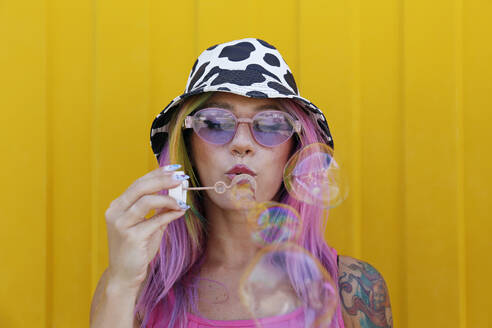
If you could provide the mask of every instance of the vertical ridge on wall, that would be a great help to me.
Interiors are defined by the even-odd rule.
[[[47,53],[48,59],[47,91],[49,120],[49,141],[47,154],[49,158],[50,171],[48,175],[49,197],[48,251],[49,271],[51,282],[48,286],[49,300],[49,309],[46,314],[49,327],[72,326],[86,323],[88,313],[87,308],[82,308],[75,303],[66,301],[73,299],[90,300],[91,276],[90,268],[91,258],[88,252],[91,243],[90,228],[91,207],[90,196],[90,161],[90,147],[87,136],[91,133],[89,126],[91,110],[89,101],[90,87],[89,68],[87,59],[90,55],[90,5],[83,1],[68,3],[62,0],[48,0],[48,11]]]
[[[466,313],[467,327],[492,327],[492,316],[489,315],[491,302],[492,286],[488,281],[488,277],[492,276],[492,263],[490,254],[492,247],[492,223],[490,219],[492,211],[492,157],[489,150],[492,137],[492,130],[490,126],[492,119],[492,44],[490,31],[492,31],[492,2],[481,0],[462,1],[463,11],[463,87],[464,161],[464,168],[465,172],[464,189],[465,199],[463,204],[464,208],[466,227],[465,234],[466,250]]]
[[[351,103],[351,60],[353,53],[350,41],[350,13],[347,2],[330,2],[318,0],[300,2],[300,19],[299,60],[302,65],[301,77],[302,83],[299,87],[303,96],[309,99],[323,111],[327,119],[335,145],[335,154],[337,160],[348,175],[350,166],[350,152],[345,149],[350,149],[351,141],[351,117],[350,113]],[[353,216],[351,212],[352,192],[349,189],[349,196],[341,205],[328,211],[327,224],[325,235],[329,244],[336,248],[341,255],[353,254]]]
[[[91,234],[92,213],[91,206],[91,135],[90,123],[92,111],[90,100],[90,91],[93,86],[90,76],[92,68],[90,64],[91,38],[91,3],[79,1],[69,3],[62,0],[49,0],[47,15],[49,21],[47,27],[48,47],[47,51],[48,61],[47,91],[49,115],[49,148],[46,154],[50,157],[49,190],[50,195],[49,234],[48,255],[51,284],[47,286],[49,293],[49,308],[46,312],[47,320],[47,327],[57,327],[87,325],[88,308],[80,306],[79,302],[86,303],[90,301],[92,283],[96,278],[92,277]]]
[[[147,138],[142,146],[142,147],[147,149],[147,153],[152,156],[146,156],[145,174],[151,171],[156,166],[155,164],[156,162],[150,147],[150,138],[148,138],[150,135],[150,127],[152,120],[151,121],[152,116],[156,117],[153,113],[152,103],[153,95],[153,74],[152,72],[153,68],[152,61],[153,57],[152,52],[153,37],[152,24],[152,18],[153,5],[152,0],[149,0],[147,15],[147,21],[146,23],[148,32],[147,47],[149,50],[147,55],[148,71],[147,81],[146,82],[148,86],[147,93],[148,105],[146,109],[145,116],[147,119],[147,124],[143,127],[147,129]]]
[[[100,262],[100,244],[98,236],[100,236],[100,226],[98,218],[100,217],[98,201],[99,176],[98,157],[99,150],[97,141],[99,140],[97,126],[99,125],[98,110],[98,72],[98,32],[98,20],[97,15],[98,9],[97,0],[91,0],[91,23],[90,27],[92,46],[89,60],[91,71],[90,80],[92,88],[90,102],[91,106],[90,117],[90,161],[90,188],[91,192],[90,196],[91,212],[91,290],[94,291],[100,278],[100,269],[98,265]]]
[[[53,111],[53,55],[53,18],[51,14],[52,10],[52,0],[45,0],[46,5],[43,14],[45,17],[44,31],[46,40],[45,54],[46,80],[46,96],[45,100],[46,116],[46,212],[46,269],[46,276],[45,327],[52,327],[53,317],[53,252],[54,248],[53,241],[53,236],[54,192],[53,188],[54,178],[53,166],[54,162],[53,153],[54,142],[53,129],[53,120],[54,116]]]
[[[149,42],[149,10],[150,0],[135,2],[110,1],[97,2],[97,28],[96,45],[97,49],[96,66],[97,94],[95,107],[97,113],[95,125],[96,145],[95,153],[97,157],[95,171],[97,181],[96,198],[98,234],[97,241],[101,247],[96,264],[100,276],[108,264],[108,244],[104,214],[111,202],[125,192],[132,183],[147,172],[148,161],[144,160],[148,154],[149,136],[148,114],[150,102],[148,95],[150,67]]]
[[[464,203],[465,199],[464,190],[464,136],[463,93],[463,0],[455,0],[454,5],[454,29],[455,47],[454,51],[455,83],[456,136],[456,160],[457,180],[456,191],[457,231],[458,269],[459,321],[458,323],[460,328],[466,328],[467,316],[467,311],[466,307],[467,303],[466,268],[467,263],[466,258],[466,225],[464,209]]]
[[[47,157],[48,146],[47,79],[46,1],[35,1],[27,5],[23,2],[9,1],[1,1],[0,6],[0,39],[2,43],[0,54],[0,84],[1,90],[0,105],[2,114],[0,136],[1,169],[0,176],[2,187],[0,214],[2,225],[0,232],[0,255],[2,266],[0,273],[2,302],[0,308],[0,326],[5,327],[41,327],[46,324],[47,294],[48,269],[47,250],[48,195],[47,176],[49,159]]]
[[[301,35],[301,25],[300,23],[302,14],[301,13],[302,8],[300,4],[301,0],[296,0],[294,4],[295,8],[294,10],[295,16],[295,43],[296,47],[295,51],[296,55],[296,61],[295,65],[296,69],[296,82],[298,86],[302,85],[302,71],[300,55],[301,51],[300,47],[301,41],[300,43]]]
[[[454,4],[444,0],[430,2],[423,0],[409,1],[406,7],[405,38],[405,77],[406,81],[405,98],[406,143],[408,183],[406,187],[406,197],[408,202],[406,227],[410,244],[406,254],[407,262],[409,314],[408,318],[410,327],[425,326],[454,326],[459,320],[459,303],[456,283],[459,279],[457,255],[458,249],[457,235],[456,194],[457,183],[456,144],[455,67],[453,33],[455,29],[453,16]]]
[[[360,259],[362,255],[361,244],[361,238],[363,238],[361,231],[362,210],[361,207],[362,198],[361,191],[361,184],[362,166],[360,162],[364,160],[361,156],[361,135],[360,135],[361,121],[361,49],[360,45],[361,41],[361,25],[360,0],[350,0],[351,11],[352,57],[352,65],[351,104],[350,109],[352,113],[352,123],[350,128],[352,144],[351,147],[351,169],[350,173],[352,177],[352,191],[351,195],[352,199],[353,235],[353,256]]]
[[[200,25],[199,6],[200,0],[194,0],[193,3],[193,9],[194,27],[193,34],[191,37],[193,40],[193,53],[194,57],[198,57],[201,51],[199,44],[200,36],[200,31],[199,27]]]
[[[399,107],[400,123],[398,127],[401,131],[400,135],[402,152],[401,171],[401,186],[398,191],[401,196],[401,203],[402,207],[401,214],[402,219],[400,224],[401,230],[402,247],[401,254],[399,258],[400,270],[401,274],[400,287],[401,294],[406,296],[400,298],[401,302],[399,308],[394,309],[400,316],[400,318],[394,316],[394,322],[395,326],[399,323],[405,328],[409,327],[408,313],[409,307],[408,296],[408,272],[406,256],[409,250],[410,244],[407,231],[408,221],[407,197],[405,195],[407,186],[409,183],[407,174],[408,170],[407,166],[408,156],[405,146],[408,142],[408,136],[407,125],[405,121],[406,113],[406,92],[405,55],[406,51],[405,46],[405,37],[406,33],[405,28],[405,0],[397,0],[398,8],[398,19],[399,23],[398,30],[398,70],[399,76],[398,87]]]
[[[357,132],[360,145],[360,228],[359,243],[361,251],[360,259],[368,263],[381,273],[389,290],[389,297],[393,308],[394,326],[403,327],[407,324],[401,319],[401,309],[404,298],[402,288],[405,272],[400,266],[404,252],[404,233],[400,222],[404,212],[402,208],[403,199],[402,192],[403,173],[402,168],[403,159],[401,126],[402,119],[401,106],[401,79],[400,64],[401,44],[399,3],[392,0],[382,0],[378,2],[360,2],[360,127]]]

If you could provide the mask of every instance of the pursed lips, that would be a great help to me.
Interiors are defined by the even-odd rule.
[[[254,177],[256,176],[256,173],[246,165],[236,165],[224,174],[232,180],[236,175],[241,174],[246,174],[250,175]]]

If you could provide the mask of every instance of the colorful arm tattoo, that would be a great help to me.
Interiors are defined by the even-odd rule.
[[[350,262],[339,275],[340,296],[342,307],[348,315],[354,318],[358,318],[361,328],[392,328],[393,326],[389,294],[384,280],[380,273],[373,267],[367,263],[352,258]]]

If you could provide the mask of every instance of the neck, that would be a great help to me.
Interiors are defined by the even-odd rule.
[[[209,228],[207,244],[205,252],[206,259],[205,265],[231,270],[237,269],[241,270],[248,264],[259,248],[257,245],[252,242],[250,228],[247,222],[247,212],[244,210],[226,210],[218,207],[210,201],[205,209],[205,213],[206,217],[209,222]]]

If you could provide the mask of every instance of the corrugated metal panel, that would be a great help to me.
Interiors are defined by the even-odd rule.
[[[2,282],[0,286],[0,327],[44,327],[47,316],[47,300],[50,294],[49,285],[49,263],[46,246],[48,242],[51,210],[48,203],[50,198],[47,172],[50,171],[48,129],[50,125],[47,90],[49,73],[46,66],[47,57],[46,16],[46,4],[42,2],[32,2],[28,7],[24,2],[4,1],[0,4],[0,31],[2,47],[0,51],[1,82],[0,89],[1,122],[0,135],[1,167],[1,196],[0,215],[2,226],[0,230],[0,278]]]
[[[488,126],[492,120],[492,44],[490,39],[492,4],[485,0],[389,1],[249,1],[233,2],[220,0],[167,2],[153,0],[140,2],[120,1],[90,2],[53,0],[20,4],[5,0],[0,7],[0,31],[5,49],[1,52],[3,127],[1,134],[3,197],[1,215],[6,224],[0,235],[4,268],[0,273],[3,282],[0,323],[1,327],[86,327],[93,289],[107,264],[107,246],[104,213],[108,205],[136,179],[157,166],[148,142],[150,124],[154,116],[183,89],[195,56],[212,44],[250,36],[264,38],[281,50],[295,75],[302,94],[324,110],[333,133],[337,155],[349,174],[350,196],[340,207],[331,210],[326,234],[328,242],[341,253],[367,261],[381,271],[389,287],[396,327],[488,327],[492,324],[487,313],[491,289],[483,278],[492,275],[490,256],[492,161],[487,149],[492,133]]]

